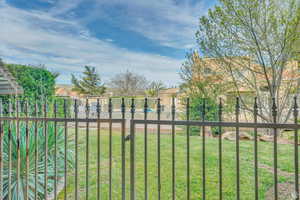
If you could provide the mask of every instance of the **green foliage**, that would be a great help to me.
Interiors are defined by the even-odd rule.
[[[30,199],[34,199],[35,185],[35,150],[37,147],[38,155],[37,171],[38,175],[37,189],[38,199],[43,199],[44,191],[44,179],[46,175],[44,172],[45,162],[45,154],[48,154],[47,176],[48,180],[48,193],[52,192],[54,188],[54,175],[55,167],[54,169],[55,155],[55,142],[56,140],[57,154],[57,175],[58,179],[62,178],[64,174],[64,153],[65,149],[64,142],[64,132],[62,128],[57,128],[57,136],[55,141],[55,127],[52,123],[48,123],[47,132],[48,144],[48,152],[45,152],[45,142],[44,129],[43,125],[39,123],[37,126],[37,144],[35,141],[35,123],[29,125],[29,172],[28,177],[29,189],[28,194]],[[5,124],[3,146],[3,170],[4,178],[3,176],[4,199],[7,199],[8,191],[8,174],[11,174],[12,186],[11,193],[12,191],[12,199],[17,200],[16,188],[18,183],[20,187],[19,196],[19,200],[25,199],[25,188],[24,186],[26,182],[26,124],[21,122],[20,127],[20,180],[15,179],[17,171],[16,169],[18,157],[17,156],[17,143],[16,126],[12,125],[11,139],[12,149],[12,158],[11,162],[12,166],[10,173],[8,170],[9,159],[9,143],[8,124]],[[68,144],[67,156],[68,160],[68,166],[70,169],[73,165],[73,144],[70,140]]]
[[[106,88],[102,82],[101,81],[99,74],[97,74],[95,67],[85,66],[85,70],[83,73],[84,77],[80,80],[78,80],[73,74],[72,77],[73,91],[75,91],[79,93],[79,94],[88,95],[95,95],[100,96],[104,94],[106,90]]]
[[[300,5],[299,0],[287,0],[283,1],[275,0],[221,0],[214,8],[210,9],[207,15],[201,17],[199,21],[199,28],[196,34],[199,49],[203,56],[218,60],[218,68],[222,69],[226,78],[231,80],[234,84],[230,91],[235,91],[240,97],[242,101],[243,91],[251,91],[258,99],[260,109],[259,116],[263,120],[271,123],[273,119],[269,112],[272,107],[272,103],[268,99],[276,96],[278,113],[286,113],[288,114],[278,115],[277,121],[283,123],[287,121],[291,112],[287,107],[293,107],[289,105],[290,98],[286,98],[299,89],[297,74],[298,74],[298,68],[292,66],[291,60],[295,58],[295,46],[299,45],[300,37],[299,27],[300,23]],[[248,111],[253,113],[253,105],[249,104],[243,100],[240,105]]]
[[[20,97],[22,99],[26,98],[30,100],[32,100],[38,97],[46,98],[50,100],[54,95],[55,93],[55,80],[59,74],[53,73],[42,67],[30,66],[21,65],[15,64],[5,64],[5,66],[16,79],[17,83],[24,89],[24,93],[25,94]],[[6,96],[5,98],[6,100],[10,97]]]
[[[203,114],[205,111],[205,121],[218,121],[218,105],[216,101],[211,99],[205,98],[207,99],[202,98],[192,97],[190,100],[190,119],[193,120],[203,120]],[[190,133],[192,134],[190,135],[199,135],[200,131],[200,127],[191,127]],[[213,134],[218,134],[218,128],[214,127],[212,127],[211,130]],[[203,105],[205,102],[205,109],[203,109]]]

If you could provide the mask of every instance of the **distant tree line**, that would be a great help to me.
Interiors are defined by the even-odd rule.
[[[85,66],[85,70],[83,71],[82,76],[78,78],[74,75],[72,75],[72,79],[73,91],[77,92],[80,94],[87,96],[102,96],[107,92],[107,88],[111,89],[115,96],[129,96],[131,97],[141,95],[146,95],[150,97],[157,97],[160,90],[167,88],[161,81],[151,81],[147,80],[145,76],[132,72],[128,70],[126,72],[117,74],[109,80],[107,84],[104,84],[100,76],[97,72],[95,67]]]

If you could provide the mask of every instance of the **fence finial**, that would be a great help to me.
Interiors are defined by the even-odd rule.
[[[297,96],[295,96],[294,99],[294,104],[293,108],[294,114],[295,119],[298,118],[298,109]]]
[[[172,118],[176,117],[175,116],[176,110],[175,101],[175,97],[172,97],[172,101],[171,110]]]
[[[63,102],[63,107],[64,117],[68,116],[67,115],[67,101],[65,98]]]
[[[90,99],[86,98],[86,103],[85,107],[86,117],[89,117],[90,111],[89,100]]]
[[[240,98],[238,97],[236,97],[236,115],[239,115],[240,113]]]
[[[112,112],[112,98],[109,98],[108,111],[109,114],[113,113]]]
[[[57,117],[57,100],[54,100],[54,104],[53,108],[54,112],[54,117]]]
[[[160,98],[158,98],[157,101],[157,114],[160,114],[161,112],[161,105]]]
[[[272,101],[272,114],[274,118],[274,120],[275,120],[277,116],[277,111],[276,100],[273,96]]]
[[[202,109],[202,120],[205,121],[206,109],[206,100],[207,99],[203,98]]]
[[[96,107],[97,117],[100,118],[101,107],[100,102],[100,100],[101,99],[97,98],[97,103]]]
[[[125,101],[124,97],[120,100],[122,101],[121,104],[121,112],[124,117],[126,109],[125,105]]]
[[[25,102],[25,107],[24,112],[27,117],[28,117],[29,112],[29,108],[28,99],[26,99]]]
[[[135,112],[135,100],[133,97],[131,100],[131,114],[133,115]]]
[[[144,100],[144,112],[145,114],[148,113],[148,100],[146,97]]]
[[[254,100],[254,105],[253,110],[254,108],[254,114],[257,114],[258,112],[258,106],[257,97],[255,97]]]
[[[78,101],[76,98],[74,101],[74,108],[75,118],[79,117],[78,116]]]
[[[188,121],[190,117],[190,98],[187,98],[186,101],[187,101],[186,104],[186,115]]]
[[[47,108],[48,110],[47,103],[47,99],[45,97],[44,102],[44,117],[48,116],[47,115]]]
[[[221,118],[222,114],[223,107],[222,98],[219,98],[219,118]]]

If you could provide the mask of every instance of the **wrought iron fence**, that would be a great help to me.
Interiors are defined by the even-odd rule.
[[[74,187],[71,199],[91,199],[90,184],[90,178],[95,174],[90,172],[90,133],[92,128],[96,130],[96,176],[96,199],[117,199],[113,186],[119,183],[121,191],[120,198],[124,200],[128,198],[132,200],[137,199],[136,185],[143,185],[143,194],[138,195],[144,199],[150,199],[150,194],[154,188],[150,186],[149,177],[154,175],[149,173],[149,149],[149,126],[156,126],[156,172],[157,182],[155,183],[157,195],[155,199],[162,199],[161,144],[161,125],[170,126],[171,144],[171,186],[171,199],[177,199],[178,195],[176,189],[176,139],[176,126],[184,126],[186,149],[185,161],[186,165],[185,180],[186,193],[181,198],[189,200],[194,192],[201,191],[201,195],[196,199],[207,199],[207,167],[206,163],[207,157],[207,132],[206,127],[217,127],[219,133],[216,137],[218,141],[217,151],[218,155],[218,195],[218,199],[227,199],[223,191],[224,178],[223,173],[223,150],[222,129],[230,127],[235,129],[235,187],[236,199],[244,199],[240,188],[241,184],[240,145],[240,128],[246,128],[253,129],[254,133],[253,146],[254,150],[253,173],[254,179],[253,186],[254,194],[253,198],[258,200],[259,196],[258,135],[258,128],[271,129],[273,132],[273,167],[274,199],[278,200],[278,131],[282,129],[294,129],[294,139],[293,144],[295,199],[299,199],[299,181],[298,128],[298,107],[296,97],[294,101],[293,112],[294,123],[277,123],[277,110],[274,98],[272,110],[273,123],[258,123],[258,105],[256,99],[253,106],[253,122],[241,122],[239,117],[241,109],[239,97],[235,100],[235,122],[226,122],[223,118],[223,105],[221,99],[218,108],[218,121],[205,121],[206,107],[205,100],[202,106],[202,120],[194,120],[190,118],[190,99],[186,100],[185,111],[185,120],[176,120],[176,109],[174,99],[171,106],[171,120],[161,119],[161,108],[160,99],[157,100],[156,111],[156,119],[148,119],[149,107],[147,97],[144,101],[143,119],[136,119],[135,100],[132,98],[130,107],[126,106],[124,98],[122,98],[119,110],[121,114],[119,118],[113,118],[113,102],[109,100],[107,111],[108,117],[102,118],[100,101],[98,100],[96,106],[96,116],[90,117],[90,104],[86,99],[85,112],[85,117],[78,117],[78,100],[74,100],[73,109],[73,117],[69,117],[68,102],[64,100],[63,105],[44,103],[41,109],[38,103],[14,101],[0,104],[0,199],[58,199],[58,193],[62,192],[61,200],[69,198],[68,184],[71,176]],[[190,147],[191,137],[190,130],[192,126],[201,127],[201,153],[198,158],[202,160],[201,171],[201,184],[197,187],[197,191],[191,189],[191,151]],[[101,124],[108,124],[108,175],[105,184],[101,180]],[[120,182],[113,182],[114,159],[113,150],[113,136],[114,132],[120,133],[120,160],[115,159],[120,163]],[[143,167],[143,182],[137,180],[136,157],[136,137],[138,133],[143,137]],[[82,141],[78,140],[85,131],[83,153],[85,153],[85,195],[80,194],[79,172],[80,168],[79,147]],[[109,188],[106,198],[101,197],[101,188],[103,184]],[[126,127],[126,112],[130,114],[129,127]],[[59,105],[63,110],[63,116],[57,116]],[[59,182],[63,182],[63,191],[58,190]],[[143,126],[143,134],[136,130],[138,126]],[[126,140],[130,140],[130,147],[126,147]],[[113,124],[117,124],[117,131],[113,130]],[[129,135],[125,136],[129,128]],[[126,159],[129,154],[130,160]]]

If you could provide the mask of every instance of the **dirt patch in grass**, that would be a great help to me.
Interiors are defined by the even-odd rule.
[[[278,200],[295,200],[296,198],[295,188],[295,184],[291,182],[287,182],[285,183],[279,183],[278,186]],[[274,187],[273,187],[269,189],[266,194],[266,200],[274,200]]]

